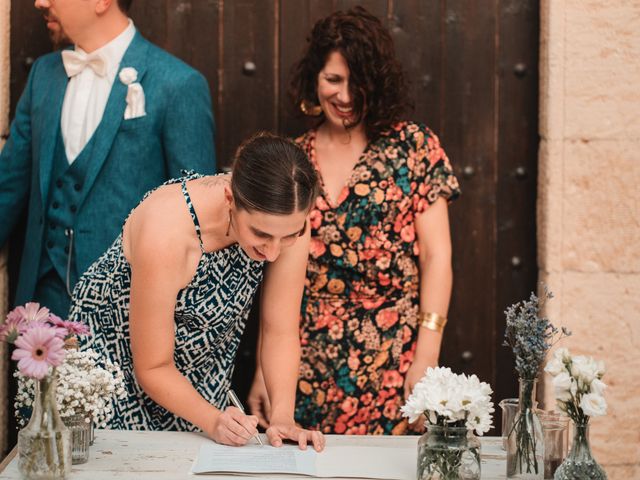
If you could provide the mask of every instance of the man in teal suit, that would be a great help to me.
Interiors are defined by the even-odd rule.
[[[16,295],[16,304],[37,300],[59,316],[66,317],[69,306],[70,294],[78,278],[110,245],[119,233],[126,217],[147,191],[187,169],[207,174],[215,172],[214,128],[208,84],[201,74],[144,39],[136,30],[127,13],[131,0],[36,0],[34,5],[41,10],[54,37],[63,33],[75,44],[75,48],[42,56],[33,64],[26,87],[18,104],[9,138],[0,155],[0,246],[5,244],[20,215],[27,209],[27,230]]]

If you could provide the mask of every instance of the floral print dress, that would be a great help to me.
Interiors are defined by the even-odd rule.
[[[419,294],[418,245],[414,224],[415,216],[441,197],[452,200],[459,195],[459,188],[448,159],[436,136],[422,124],[401,122],[369,144],[357,162],[335,205],[323,189],[311,213],[311,246],[302,307],[301,330],[302,356],[295,411],[297,421],[304,427],[337,434],[402,434],[407,432],[409,424],[401,417],[404,377],[413,359],[418,332]],[[315,157],[315,131],[311,130],[296,140],[317,168]]]

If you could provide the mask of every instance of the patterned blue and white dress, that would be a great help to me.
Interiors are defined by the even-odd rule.
[[[175,312],[175,365],[203,397],[220,409],[226,406],[226,393],[230,385],[235,357],[256,290],[262,279],[264,263],[250,259],[237,243],[212,253],[204,251],[198,219],[187,189],[186,182],[201,175],[193,174],[181,179],[170,180],[163,185],[181,183],[183,194],[193,220],[202,253],[195,275],[187,286],[177,294]],[[185,420],[172,414],[149,398],[139,385],[134,376],[129,333],[129,310],[131,271],[122,249],[122,233],[109,249],[87,270],[74,289],[70,319],[86,323],[91,328],[92,336],[83,341],[83,347],[93,348],[119,364],[124,374],[127,397],[116,403],[114,415],[107,427],[115,429],[196,431],[197,427]]]

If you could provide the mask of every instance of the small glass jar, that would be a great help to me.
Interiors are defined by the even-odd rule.
[[[544,440],[544,480],[553,479],[555,472],[567,455],[568,447],[568,429],[569,417],[558,411],[553,411],[537,410],[536,412],[542,424]]]
[[[501,435],[502,437],[502,449],[506,451],[509,432],[513,424],[513,422],[518,411],[518,398],[508,398],[501,400],[498,404],[502,411]]]
[[[91,422],[88,417],[81,415],[73,415],[63,419],[64,423],[71,432],[72,454],[72,464],[79,464],[86,463],[89,458],[89,451],[91,436]]]
[[[434,425],[427,425],[427,431],[418,441],[417,474],[418,480],[479,480],[481,472],[480,447],[480,441],[472,432],[465,427],[457,427]]]

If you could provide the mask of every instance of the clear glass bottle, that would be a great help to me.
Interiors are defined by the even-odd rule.
[[[544,439],[542,426],[535,410],[535,400],[537,380],[520,379],[519,388],[519,408],[508,436],[507,447],[507,478],[527,480],[544,480]]]
[[[459,427],[428,425],[426,433],[418,441],[417,474],[418,480],[479,480],[481,472],[480,447],[480,441],[474,434],[465,427]]]
[[[572,446],[570,452],[565,460],[556,471],[554,477],[555,480],[602,480],[607,479],[606,473],[593,457],[590,446],[589,439],[589,426],[587,421],[586,423],[574,424],[574,434]]]
[[[66,478],[70,472],[72,463],[71,450],[71,435],[61,419],[58,412],[56,400],[56,392],[57,376],[54,368],[52,373],[41,380],[35,380],[35,397],[30,421],[18,434],[18,468],[24,479],[57,479]]]

